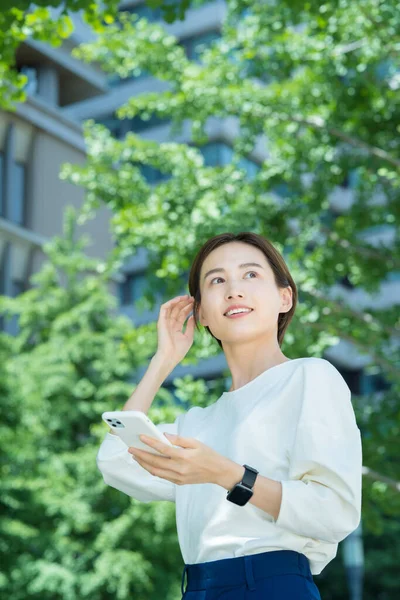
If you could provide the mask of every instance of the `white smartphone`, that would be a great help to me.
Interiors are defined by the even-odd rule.
[[[139,439],[139,435],[146,435],[157,439],[167,445],[178,448],[178,446],[174,446],[147,416],[146,414],[140,411],[128,410],[121,411],[107,411],[102,414],[102,419],[122,440],[128,447],[134,447],[158,455],[162,454]]]

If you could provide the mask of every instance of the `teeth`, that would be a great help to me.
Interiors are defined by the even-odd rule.
[[[226,314],[226,316],[231,316],[229,315],[247,312],[251,312],[252,309],[235,309],[237,310],[229,311]]]

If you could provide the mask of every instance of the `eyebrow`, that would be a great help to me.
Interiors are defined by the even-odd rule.
[[[250,266],[254,266],[263,269],[263,268],[260,264],[253,262],[247,262],[249,263],[244,263],[239,265],[238,268],[244,268]],[[225,272],[225,269],[221,268],[216,268],[212,269],[206,273],[203,279],[203,281],[211,274],[217,272]]]

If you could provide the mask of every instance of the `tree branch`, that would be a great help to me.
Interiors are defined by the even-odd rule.
[[[373,470],[366,466],[362,466],[362,474],[367,477],[376,480],[380,481],[386,484],[393,489],[398,492],[400,492],[400,482],[394,480]]]
[[[329,308],[336,312],[345,316],[345,313],[357,320],[363,323],[373,324],[381,328],[390,338],[393,334],[393,330],[390,328],[386,328],[385,325],[376,319],[373,319],[370,313],[362,312],[357,311],[353,309],[347,304],[341,304],[333,299],[326,296],[320,292],[316,290],[307,290],[307,292],[301,291],[305,294],[309,294],[325,302],[325,304],[329,304]]]
[[[348,341],[353,345],[360,349],[362,354],[368,354],[372,355],[373,363],[380,366],[384,372],[388,372],[392,374],[394,378],[399,376],[398,369],[388,360],[386,360],[375,354],[371,345],[363,345],[358,342],[355,338],[350,335],[347,335],[343,329],[340,333],[339,337]],[[307,328],[312,328],[317,330],[326,332],[326,323],[322,324],[315,322],[311,322],[307,324]],[[326,299],[330,302],[332,300]]]
[[[381,251],[367,244],[359,245],[363,243],[359,239],[357,245],[352,244],[352,248],[356,250],[359,254],[363,256],[375,258],[384,261],[388,258]],[[320,231],[328,235],[334,232],[333,230],[321,225],[320,227]],[[336,243],[340,244],[343,242],[350,244],[349,240],[342,238],[338,238]],[[394,262],[394,269],[400,269],[400,263]],[[389,252],[392,250],[389,248],[384,248]]]
[[[400,161],[382,149],[368,144],[359,139],[349,135],[333,127],[329,127],[325,121],[321,117],[316,117],[309,119],[305,119],[293,116],[288,119],[281,118],[284,120],[292,121],[312,127],[321,130],[325,129],[331,135],[338,138],[355,147],[361,148],[365,150],[370,154],[386,161],[398,168],[400,168]]]

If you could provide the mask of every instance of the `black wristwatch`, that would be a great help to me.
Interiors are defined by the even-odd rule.
[[[240,506],[244,506],[250,499],[254,493],[252,487],[253,489],[256,479],[257,475],[259,472],[255,469],[245,464],[245,472],[241,481],[234,486],[227,494],[227,500],[228,500]]]

